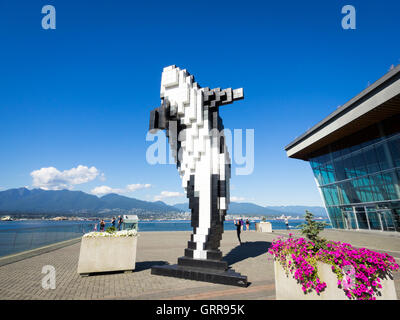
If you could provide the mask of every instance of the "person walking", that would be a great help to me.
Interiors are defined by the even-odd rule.
[[[246,228],[248,232],[250,229],[250,223],[249,219],[246,219]]]
[[[111,221],[112,227],[114,227],[115,229],[116,219],[114,216]]]
[[[244,221],[241,217],[240,219],[241,229],[241,231],[243,231],[244,225]]]
[[[123,222],[123,220],[122,216],[119,216],[118,219],[118,231],[122,230],[121,229],[121,226]]]
[[[286,216],[285,218],[284,222],[285,220],[286,230],[289,230],[289,224],[288,219]]]
[[[240,236],[242,225],[239,219],[238,221],[234,220],[234,224],[236,227],[237,231],[237,235],[240,245],[242,245],[241,239]]]

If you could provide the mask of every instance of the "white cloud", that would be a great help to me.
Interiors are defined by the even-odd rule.
[[[91,193],[95,195],[99,196],[112,193],[123,193],[124,189],[119,189],[115,188],[115,189],[108,186],[100,186],[91,190]]]
[[[244,201],[247,199],[243,197],[241,197],[231,196],[230,199],[230,201],[235,202]]]
[[[177,192],[166,191],[162,191],[160,195],[156,195],[154,198],[154,200],[159,201],[163,199],[168,198],[180,197],[184,196],[184,194]]]
[[[131,185],[127,185],[126,188],[127,191],[132,192],[140,189],[149,188],[151,187],[151,184],[129,184]]]
[[[61,171],[53,167],[43,168],[34,171],[30,174],[33,179],[33,187],[41,188],[45,190],[53,190],[72,189],[74,185],[86,183],[93,180],[100,174],[97,168],[93,166],[89,168],[88,166],[78,165],[78,167],[67,170]]]
[[[152,184],[132,184],[128,185],[124,188],[112,188],[108,186],[103,185],[95,188],[91,190],[91,193],[98,196],[109,194],[111,193],[124,194],[128,193],[133,192],[140,189],[150,188]]]

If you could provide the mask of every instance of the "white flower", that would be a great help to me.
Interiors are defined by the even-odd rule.
[[[138,236],[138,234],[136,230],[121,230],[123,231],[112,232],[114,233],[102,232],[91,232],[87,233],[82,237],[87,238],[108,237],[127,237]]]

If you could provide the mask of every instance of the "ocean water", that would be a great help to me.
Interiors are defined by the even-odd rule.
[[[94,229],[94,223],[87,221],[57,221],[35,220],[25,220],[23,221],[0,221],[0,257],[20,252],[37,248],[51,244],[79,237]]]
[[[37,220],[25,220],[21,221],[0,221],[0,257],[20,252],[37,248],[54,243],[79,237],[86,233],[99,228],[99,221],[59,221]],[[189,220],[158,220],[156,221],[139,221],[139,232],[162,231],[193,231]],[[284,222],[279,220],[266,220],[271,222],[273,230],[286,229]],[[304,223],[304,220],[289,220],[289,228],[296,229],[300,224]],[[236,230],[233,221],[225,221],[224,226],[224,230]],[[259,220],[251,220],[250,230],[255,230],[255,222],[259,222]],[[106,223],[106,227],[110,226],[110,223]],[[330,223],[326,219],[322,221]]]
[[[139,222],[139,232],[152,231],[191,231],[192,229],[191,225],[189,220],[179,220],[175,221],[166,220],[162,221],[143,221]],[[268,220],[266,221],[271,222],[273,230],[286,229],[285,221],[275,220]],[[292,229],[296,229],[299,225],[304,223],[304,220],[289,220],[289,227]],[[236,228],[233,221],[224,221],[224,230],[236,230]],[[260,222],[260,220],[250,220],[250,230],[255,230],[255,222]],[[327,222],[329,221],[323,220]]]

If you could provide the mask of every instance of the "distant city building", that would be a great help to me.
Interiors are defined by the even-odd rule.
[[[358,229],[392,231],[400,231],[400,74],[399,65],[354,98],[285,147],[288,156],[310,162],[317,184],[325,203],[332,226],[341,229]]]

